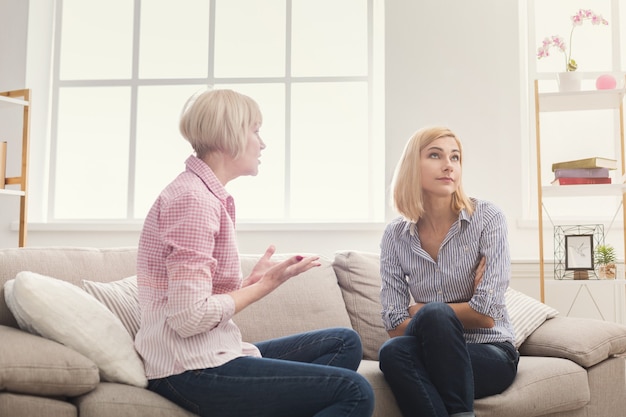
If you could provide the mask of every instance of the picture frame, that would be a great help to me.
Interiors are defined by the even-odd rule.
[[[565,235],[565,270],[571,271],[594,270],[594,234],[580,234],[578,235]]]

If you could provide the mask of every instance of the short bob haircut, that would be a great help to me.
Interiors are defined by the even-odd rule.
[[[414,133],[405,146],[403,153],[396,167],[392,181],[392,188],[393,196],[392,203],[396,210],[409,221],[416,223],[425,213],[421,183],[421,151],[434,141],[444,137],[451,137],[455,139],[461,153],[461,165],[463,152],[461,143],[458,137],[448,128],[439,126],[423,128]],[[471,216],[474,208],[473,203],[464,192],[460,180],[457,189],[452,196],[452,209],[458,213],[464,208]]]
[[[250,127],[263,121],[259,106],[252,98],[229,89],[217,89],[200,92],[189,98],[183,109],[180,120],[179,129],[185,139],[190,143],[198,158],[202,158],[207,154],[218,151],[223,152],[234,158],[238,157],[244,152],[247,142],[247,137]]]

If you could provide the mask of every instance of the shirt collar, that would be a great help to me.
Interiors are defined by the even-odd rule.
[[[406,233],[407,231],[410,236],[414,236],[415,235],[417,230],[417,226],[416,222],[409,222],[407,221],[405,225],[405,231]],[[459,225],[462,226],[462,223],[468,223],[471,221],[471,217],[464,208],[463,208],[459,214]]]
[[[225,201],[232,198],[218,179],[210,167],[203,161],[194,155],[190,155],[185,162],[187,170],[195,174],[204,182],[207,187],[216,197],[222,201]]]

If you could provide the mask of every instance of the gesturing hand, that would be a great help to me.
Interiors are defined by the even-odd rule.
[[[255,265],[250,274],[244,281],[242,287],[238,290],[229,293],[235,302],[235,312],[239,312],[247,306],[259,300],[274,290],[284,282],[293,277],[307,271],[312,268],[321,265],[318,256],[303,257],[299,255],[295,255],[283,261],[279,262],[271,260],[276,248],[273,245],[268,247],[265,253]]]
[[[278,262],[270,260],[275,252],[275,246],[271,245],[266,249],[264,254],[260,259],[255,265],[252,270],[250,274],[244,281],[242,286],[245,287],[254,283],[260,280],[263,275],[274,265],[278,264]]]
[[[318,256],[305,257],[297,255],[285,260],[281,262],[270,260],[275,252],[275,247],[271,245],[253,268],[249,276],[243,283],[243,287],[262,281],[274,288],[281,284],[290,278],[300,274],[312,268],[320,265]]]

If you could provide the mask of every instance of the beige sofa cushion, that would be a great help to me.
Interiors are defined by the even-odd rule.
[[[120,384],[104,382],[98,385],[96,389],[83,396],[73,399],[74,404],[79,408],[79,417],[196,417],[198,416],[180,407],[161,396],[149,390]]]
[[[526,339],[519,349],[522,355],[537,356],[549,356],[567,358],[586,368],[590,367],[614,355],[626,353],[626,326],[620,324],[598,320],[567,317],[568,318],[556,317],[545,322]],[[582,333],[586,337],[579,337]]]
[[[480,399],[475,401],[475,411],[477,416],[486,417],[527,416],[540,416],[560,412],[566,412],[579,409],[590,401],[590,392],[587,373],[585,369],[568,360],[556,358],[532,357],[523,356],[520,360],[515,381],[507,390],[500,394]]]
[[[240,329],[244,340],[252,343],[301,332],[331,327],[351,327],[350,322],[330,259],[320,258],[321,265],[289,280],[261,300],[247,307],[235,315],[233,319]],[[243,276],[247,277],[261,255],[241,255],[241,261]],[[278,260],[283,260],[293,255],[287,254],[277,254],[271,259]],[[298,318],[293,317],[294,310],[300,313]]]
[[[361,337],[363,345],[364,359],[378,360],[378,351],[380,347],[389,337],[382,323],[381,314],[380,292],[381,280],[379,270],[379,254],[356,251],[337,251],[334,257],[333,266],[352,325]]]
[[[84,394],[94,389],[99,382],[99,372],[95,363],[89,359],[73,350],[59,343],[10,327],[0,325],[0,387],[0,391],[8,390],[14,393],[47,396],[74,396]]]
[[[53,398],[29,395],[10,393],[12,392],[0,392],[0,415],[4,417],[31,417],[35,416],[54,417],[78,417],[78,412],[75,406],[61,398]]]

